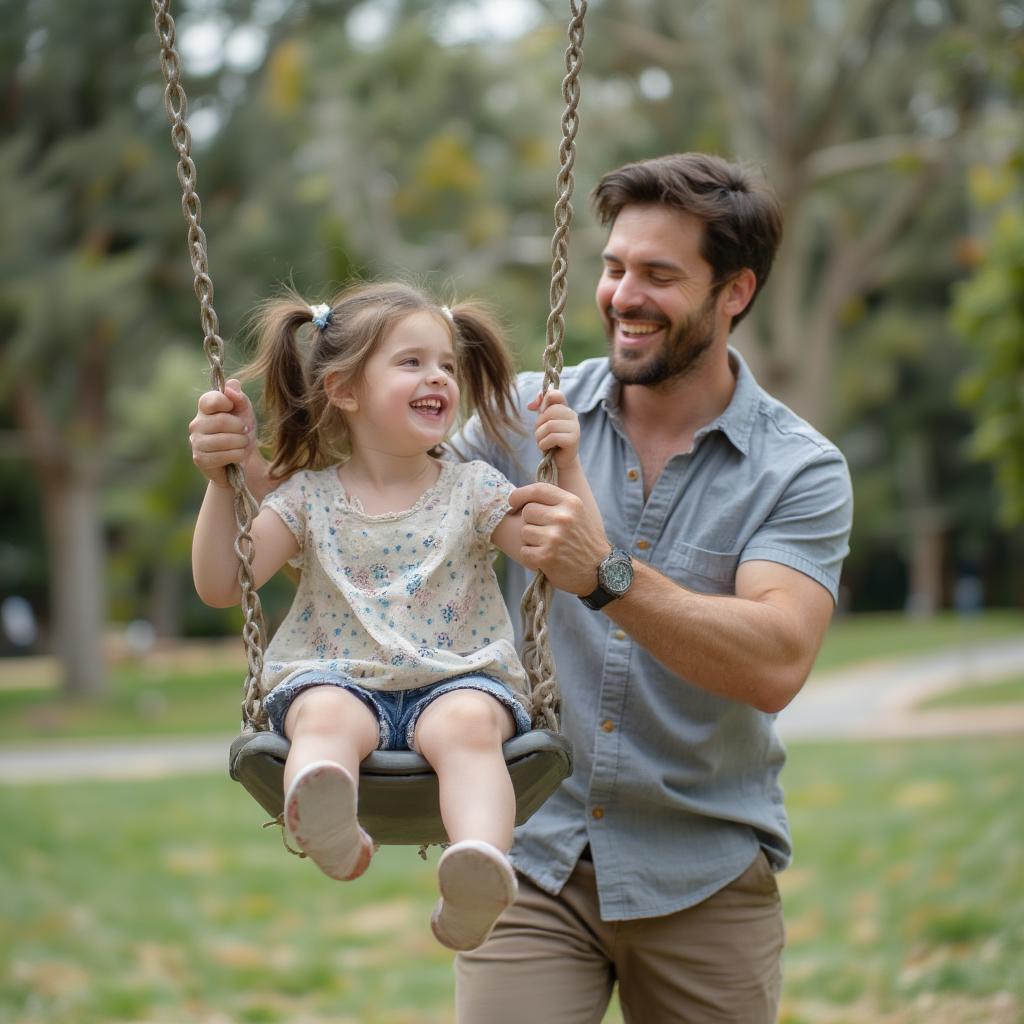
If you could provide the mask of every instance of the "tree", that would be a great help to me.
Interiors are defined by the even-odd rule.
[[[1008,525],[1024,524],[1024,215],[1021,211],[1024,198],[1024,179],[1021,175],[1021,154],[1001,167],[977,166],[974,177],[974,194],[981,209],[991,211],[991,222],[978,265],[972,277],[957,290],[954,313],[956,324],[968,342],[974,355],[973,366],[962,382],[961,394],[965,404],[973,411],[977,424],[972,446],[976,455],[994,464],[1002,496],[1002,517]]]
[[[107,619],[105,577],[106,545],[100,497],[111,476],[111,449],[121,428],[112,398],[119,388],[144,388],[160,349],[199,343],[177,182],[158,80],[157,47],[150,6],[131,0],[69,5],[5,0],[0,7],[6,30],[1,42],[5,77],[0,84],[0,172],[6,185],[0,197],[0,317],[4,330],[0,403],[15,433],[4,447],[25,453],[41,495],[48,562],[50,640],[63,665],[67,693],[86,697],[102,691],[105,681],[102,641]],[[226,65],[189,82],[193,108],[225,122],[219,140],[205,151],[209,170],[200,181],[206,227],[227,241],[213,259],[219,283],[226,282],[226,323],[235,323],[275,273],[267,263],[258,277],[248,271],[266,249],[288,266],[290,254],[302,254],[311,223],[307,203],[269,185],[257,198],[246,188],[263,164],[251,160],[253,142],[239,144],[240,125],[248,111],[246,81],[257,63],[244,71]],[[212,16],[250,18],[249,4],[226,4]],[[259,135],[260,144],[274,147],[273,127]],[[218,261],[222,252],[239,257],[232,272],[229,260]],[[198,376],[195,393],[206,383]]]

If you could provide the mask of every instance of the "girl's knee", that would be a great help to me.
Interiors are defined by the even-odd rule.
[[[345,722],[365,716],[369,719],[372,715],[361,700],[341,687],[326,685],[318,685],[302,691],[292,701],[285,719],[285,734],[293,740],[297,732],[335,733]]]
[[[415,734],[417,747],[443,749],[472,747],[477,748],[488,748],[499,745],[514,733],[514,725],[511,714],[496,698],[482,691],[465,689],[452,691],[438,698],[424,710],[416,727]]]

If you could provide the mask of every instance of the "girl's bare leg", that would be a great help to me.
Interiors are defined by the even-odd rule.
[[[441,897],[430,920],[433,933],[442,944],[457,951],[476,948],[487,938],[500,914],[514,902],[518,886],[507,852],[511,845],[515,811],[515,796],[500,746],[515,730],[511,715],[494,697],[480,691],[458,690],[440,697],[424,711],[416,727],[416,745],[436,771],[439,780],[441,813],[451,844],[438,861],[438,880]]]
[[[445,693],[424,710],[416,726],[415,745],[438,774],[441,815],[451,844],[467,839],[483,840],[505,853],[511,847],[515,813],[515,796],[502,751],[502,743],[513,735],[514,725],[511,714],[497,699],[482,691],[466,689]]]
[[[284,773],[284,788],[287,792],[297,773],[306,766],[316,761],[328,760],[340,764],[355,778],[362,760],[377,747],[379,731],[375,716],[359,698],[339,687],[326,685],[309,688],[300,693],[291,704],[284,722],[285,733],[291,743]]]
[[[358,777],[360,763],[378,744],[378,725],[372,712],[355,696],[338,687],[318,686],[302,692],[291,705],[285,720],[285,731],[292,743],[285,767],[285,825],[290,838],[328,876],[341,880],[355,879],[365,871],[372,855],[372,840],[359,826],[357,814]]]

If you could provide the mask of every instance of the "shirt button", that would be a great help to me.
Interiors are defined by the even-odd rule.
[[[603,808],[599,806],[595,806],[592,810],[591,814],[594,819],[599,820],[603,818],[605,813]]]
[[[624,640],[626,637],[626,632],[620,629],[614,632],[613,637],[618,640]]]
[[[600,727],[605,733],[611,733],[615,727],[614,723],[611,719],[607,719],[602,721]]]
[[[636,547],[640,550],[646,550],[650,548],[650,542],[646,540],[638,540]]]
[[[632,481],[637,480],[639,476],[639,472],[634,468],[630,468],[627,472],[627,478]]]

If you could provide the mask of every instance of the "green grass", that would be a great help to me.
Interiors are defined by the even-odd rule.
[[[929,619],[911,618],[901,614],[864,614],[841,616],[834,620],[827,633],[814,670],[821,671],[844,667],[861,661],[934,652],[943,648],[954,648],[1011,638],[1024,639],[1024,610],[991,610],[978,615],[966,618],[950,613],[940,613]]]
[[[900,1022],[1018,1024],[1024,1018],[1024,857],[1024,803],[1019,798],[1020,740],[988,738],[877,744],[794,744],[783,776],[797,853],[792,868],[780,876],[789,937],[781,1024]]]
[[[113,670],[109,695],[99,702],[70,703],[55,686],[19,689],[18,667],[7,667],[0,661],[0,742],[35,738],[144,736],[189,733],[229,734],[235,730],[240,718],[240,694],[245,671],[240,642],[237,649],[211,654],[209,665],[194,651],[156,670],[130,664]],[[991,611],[965,622],[948,614],[924,621],[891,614],[841,617],[830,627],[816,665],[819,672],[877,658],[903,656],[1024,635],[1024,612]]]
[[[926,709],[954,707],[975,707],[1024,703],[1024,675],[1009,679],[991,683],[975,684],[939,695],[922,702],[920,707]]]
[[[451,1024],[450,955],[431,938],[427,919],[434,899],[433,863],[423,864],[412,849],[384,849],[364,878],[348,886],[329,882],[308,864],[285,854],[274,830],[261,831],[262,811],[226,778],[0,788],[0,872],[4,892],[0,931],[0,1019],[14,1024],[233,1023],[251,1024]],[[894,744],[793,744],[784,777],[797,852],[793,867],[780,877],[787,911],[788,940],[781,1024],[1018,1024],[1024,1016],[1024,802],[1019,799],[1020,741],[988,739]],[[605,1022],[621,1019],[613,1008]]]
[[[90,737],[125,737],[193,733],[230,733],[236,730],[241,718],[241,696],[244,679],[244,662],[240,654],[238,668],[205,669],[192,667],[184,671],[168,669],[148,671],[135,665],[119,668],[112,673],[109,694],[99,701],[69,701],[57,688],[0,689],[0,742],[41,738]]]

